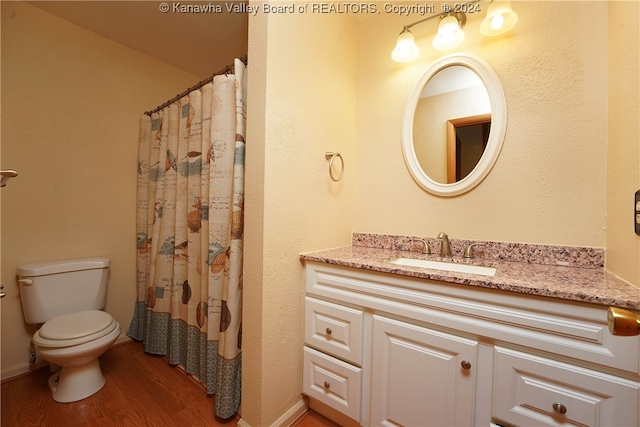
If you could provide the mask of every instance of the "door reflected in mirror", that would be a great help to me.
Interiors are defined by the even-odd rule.
[[[483,140],[472,140],[471,135],[481,132],[482,128],[474,132],[475,127],[467,128],[470,126],[491,121],[491,107],[488,93],[481,79],[469,68],[459,65],[453,65],[440,70],[429,79],[420,96],[414,118],[414,147],[418,161],[424,172],[433,180],[440,183],[454,183],[462,179],[472,171],[480,160],[488,139],[488,131]],[[460,139],[457,149],[456,138]],[[455,131],[460,128],[460,135]]]
[[[476,166],[479,162],[486,148],[490,131],[491,123],[491,114],[480,115],[450,120],[447,123],[447,183],[454,183],[466,177]]]

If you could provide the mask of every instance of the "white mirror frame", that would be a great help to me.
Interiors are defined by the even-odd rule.
[[[406,104],[402,126],[402,144],[404,159],[411,174],[418,184],[430,193],[442,196],[454,196],[467,192],[479,184],[487,175],[494,165],[501,151],[505,136],[507,123],[506,100],[502,86],[497,75],[486,61],[478,57],[468,54],[457,53],[440,58],[424,72],[410,93]],[[415,152],[413,136],[413,126],[416,109],[421,94],[425,86],[434,75],[443,69],[455,65],[459,65],[469,68],[477,74],[485,86],[489,97],[491,108],[491,127],[486,148],[480,160],[474,169],[465,177],[461,180],[450,184],[437,182],[430,178],[420,165]]]

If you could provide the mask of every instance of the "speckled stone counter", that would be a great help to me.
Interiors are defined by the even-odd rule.
[[[478,247],[478,258],[464,259],[461,254],[469,241],[451,241],[453,258],[442,258],[437,255],[422,255],[419,250],[420,245],[413,241],[419,237],[387,236],[354,234],[352,246],[343,247],[302,254],[300,259],[348,267],[493,289],[631,309],[640,310],[640,290],[604,270],[600,265],[604,257],[601,249],[517,244],[516,250],[508,250],[515,244],[503,243],[494,243],[486,246],[492,250],[483,253]],[[394,264],[389,261],[399,257],[428,259],[492,267],[496,268],[495,277],[435,270],[419,267],[410,267]],[[439,242],[430,240],[434,254],[439,254]],[[500,253],[505,248],[509,256]]]

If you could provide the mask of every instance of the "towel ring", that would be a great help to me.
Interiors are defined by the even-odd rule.
[[[337,182],[341,180],[343,176],[344,170],[344,161],[340,153],[328,152],[325,153],[325,158],[330,161],[329,162],[329,174],[331,178],[334,182]],[[336,179],[333,173],[333,163],[336,157],[340,159],[341,163],[341,168],[339,176]]]

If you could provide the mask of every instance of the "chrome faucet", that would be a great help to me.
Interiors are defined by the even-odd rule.
[[[450,245],[449,239],[447,234],[444,232],[440,232],[437,237],[437,239],[441,241],[441,245],[440,256],[451,256]]]

